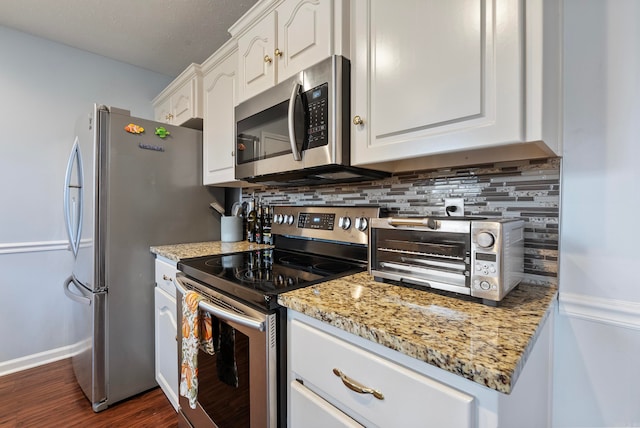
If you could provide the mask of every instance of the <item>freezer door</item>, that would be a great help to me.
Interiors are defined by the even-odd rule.
[[[105,312],[107,300],[107,293],[93,293],[81,285],[75,277],[71,276],[64,282],[64,291],[67,296],[76,303],[73,307],[73,334],[82,345],[80,352],[72,357],[73,368],[77,380],[84,393],[92,404],[93,410],[97,412],[106,408],[108,404],[107,395],[105,342],[106,338],[105,331]]]

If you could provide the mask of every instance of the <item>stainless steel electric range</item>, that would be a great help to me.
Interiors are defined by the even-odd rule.
[[[178,263],[177,288],[179,305],[188,289],[196,291],[205,298],[200,304],[200,310],[211,312],[216,327],[218,347],[214,356],[202,351],[198,352],[198,371],[199,391],[195,410],[191,408],[187,399],[181,396],[179,418],[181,427],[286,427],[286,310],[277,304],[277,296],[282,293],[366,270],[369,219],[379,217],[379,208],[370,206],[351,207],[339,206],[276,206],[274,212],[272,230],[274,248],[184,260]],[[180,307],[178,325],[182,324]]]

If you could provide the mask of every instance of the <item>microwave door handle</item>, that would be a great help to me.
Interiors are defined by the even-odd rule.
[[[292,151],[293,157],[295,161],[301,161],[301,155],[297,150],[295,130],[295,102],[301,87],[300,83],[296,82],[293,86],[292,92],[290,97],[288,109],[288,124],[289,138]]]

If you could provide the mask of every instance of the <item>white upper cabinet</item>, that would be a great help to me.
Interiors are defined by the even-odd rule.
[[[203,117],[202,104],[202,74],[200,66],[196,64],[192,64],[183,72],[158,95],[152,102],[154,109],[154,114],[155,120],[161,122],[173,125],[181,125],[200,129]]]
[[[243,101],[267,89],[333,54],[348,55],[348,48],[344,49],[346,36],[348,42],[348,34],[345,30],[346,20],[348,13],[344,13],[348,5],[346,1],[338,0],[286,0],[278,2],[269,0],[258,3],[229,30],[233,37],[238,37],[238,103]]]
[[[333,51],[331,44],[332,36],[332,1],[322,0],[290,0],[282,3],[276,10],[278,23],[277,28],[277,47],[279,51],[277,58],[277,73],[278,81],[285,80],[300,71],[330,56]]]
[[[234,41],[230,41],[222,47],[201,66],[204,74],[203,81],[203,109],[204,113],[203,128],[203,183],[207,185],[228,186],[226,187],[240,186],[244,183],[234,179],[235,152],[235,127],[234,108],[236,96],[237,58],[237,47]]]
[[[352,3],[351,37],[352,45],[352,114],[355,120],[352,129],[352,164],[357,165],[378,164],[389,170],[417,169],[513,159],[560,155],[559,136],[560,77],[558,29],[547,15],[559,14],[558,2],[538,0],[523,2],[508,0],[404,0],[397,2],[378,0],[361,0]]]

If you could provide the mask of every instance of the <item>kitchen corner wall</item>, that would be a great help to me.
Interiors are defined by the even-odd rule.
[[[322,205],[326,204],[341,205],[375,204],[388,211],[390,215],[411,216],[444,215],[444,198],[465,198],[465,215],[499,217],[522,217],[525,221],[525,278],[527,282],[543,285],[557,285],[558,263],[558,232],[561,158],[523,161],[426,171],[418,171],[396,174],[389,178],[372,182],[313,187],[271,188],[266,187],[243,189],[243,201],[255,196],[267,204],[280,205]]]

